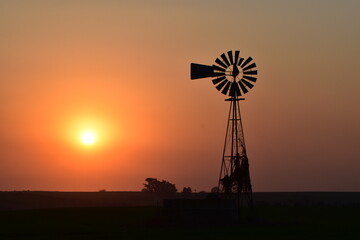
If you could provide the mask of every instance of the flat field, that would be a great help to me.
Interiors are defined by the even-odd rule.
[[[360,207],[351,207],[347,206],[339,207],[315,207],[264,206],[256,208],[253,219],[248,220],[241,223],[217,224],[195,224],[183,222],[179,224],[166,221],[163,217],[161,207],[120,207],[48,209],[9,211],[0,211],[0,239],[183,239],[228,239],[232,238],[245,239],[360,239],[360,222],[359,217]]]
[[[252,217],[245,219],[239,223],[230,222],[224,223],[207,223],[197,222],[192,219],[188,221],[173,221],[168,218],[161,206],[127,206],[79,207],[52,208],[17,210],[0,210],[0,239],[183,239],[293,239],[360,239],[360,205],[355,203],[343,204],[325,204],[321,201],[314,204],[307,203],[302,205],[287,199],[286,204],[276,203],[267,204],[262,201],[256,206]]]

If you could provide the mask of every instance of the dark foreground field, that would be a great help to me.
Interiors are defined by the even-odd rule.
[[[161,207],[123,207],[48,209],[35,210],[5,211],[0,212],[0,239],[229,239],[234,237],[238,239],[360,239],[360,222],[359,218],[360,208],[347,206],[339,207],[311,207],[267,206],[257,207],[253,219],[239,224],[221,224],[207,225],[188,222],[177,223],[167,222],[163,215]]]
[[[138,204],[133,200],[125,206],[108,206],[116,203],[108,197],[115,194],[98,193],[91,193],[83,195],[78,193],[71,194],[25,193],[14,193],[8,194],[0,193],[0,203],[3,207],[0,213],[0,239],[183,239],[278,239],[360,239],[360,207],[358,199],[359,193],[322,193],[262,193],[257,196],[257,205],[252,217],[245,219],[240,223],[229,222],[224,223],[204,221],[190,217],[178,221],[174,216],[170,216],[161,206],[144,206],[150,203],[159,203],[157,199],[151,199],[147,202],[145,197],[138,194],[125,194],[127,199],[138,199]],[[102,203],[104,206],[65,207],[60,207],[58,201],[64,202],[68,205],[83,203],[84,199],[87,199],[86,203],[92,205]],[[50,199],[54,198],[49,204],[57,208],[40,208],[40,202],[46,207],[45,197]],[[16,205],[29,202],[25,209]],[[4,206],[11,206],[16,210],[6,210]],[[88,199],[89,196],[97,196],[97,200]]]

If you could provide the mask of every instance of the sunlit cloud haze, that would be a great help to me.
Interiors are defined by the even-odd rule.
[[[241,106],[250,169],[254,191],[360,191],[360,67],[360,1],[350,1],[167,1],[18,1],[2,0],[0,4],[0,190],[61,190],[65,191],[140,190],[146,177],[154,177],[175,183],[179,189],[187,185],[198,191],[211,189],[218,181],[228,108],[228,104],[208,79],[190,81],[190,62],[211,65],[220,54],[229,50],[240,50],[243,57],[252,56],[258,67],[259,79]],[[97,138],[92,145],[82,143],[83,132],[90,131]]]

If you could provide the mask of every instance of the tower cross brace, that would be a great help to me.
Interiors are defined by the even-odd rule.
[[[218,184],[218,191],[219,195],[225,198],[236,198],[238,207],[239,209],[244,206],[253,207],[252,189],[250,177],[248,157],[247,156],[244,135],[240,111],[240,101],[245,99],[243,98],[237,98],[236,96],[225,100],[230,102],[230,107],[228,117],[226,133],[219,179]]]

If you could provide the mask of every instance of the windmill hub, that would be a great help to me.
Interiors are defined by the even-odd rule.
[[[232,76],[235,78],[239,75],[240,72],[237,67],[236,64],[233,64]]]

